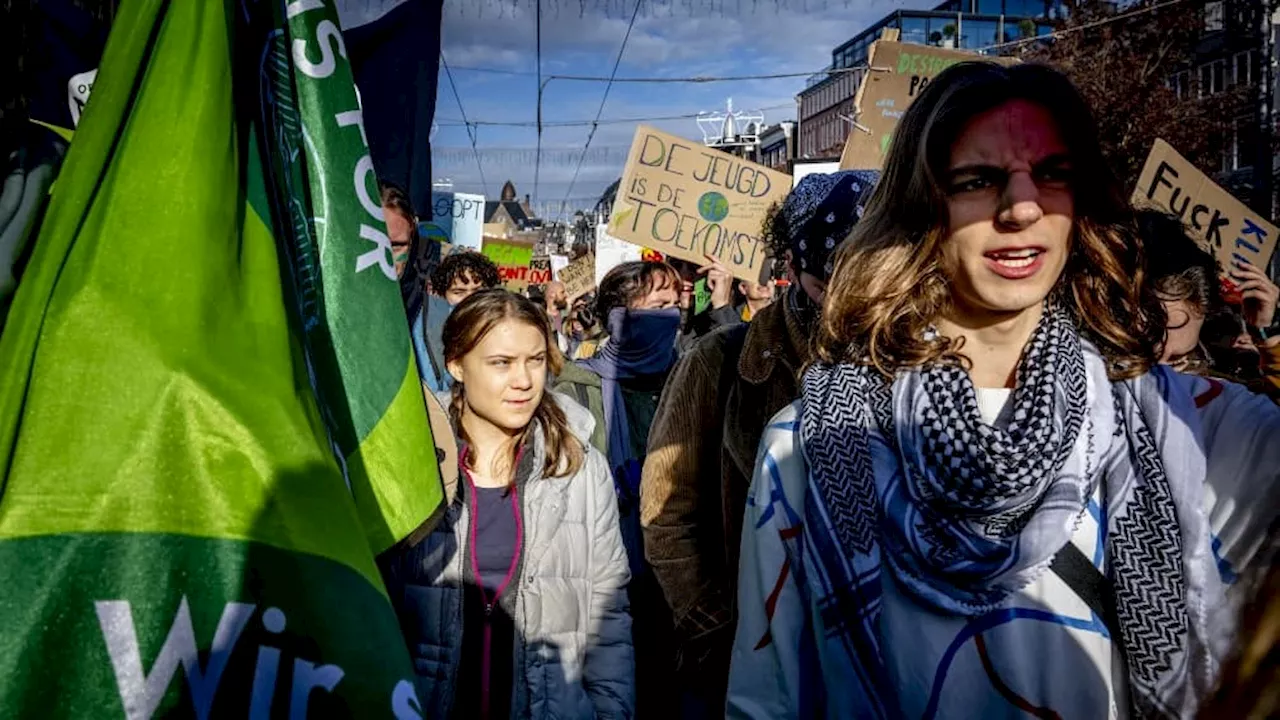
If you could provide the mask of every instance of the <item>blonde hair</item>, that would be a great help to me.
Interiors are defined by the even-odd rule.
[[[885,167],[862,218],[836,253],[835,266],[828,288],[815,351],[820,362],[869,364],[890,377],[899,370],[935,362],[966,363],[958,343],[928,333],[930,326],[950,309],[952,289],[942,263],[942,247],[949,234],[946,195],[942,181],[953,144],[971,119],[1013,100],[1025,100],[1045,108],[1055,119],[1072,158],[1074,174],[1085,181],[1073,184],[1076,215],[1068,262],[1050,300],[1066,308],[1079,328],[1104,353],[1113,378],[1134,377],[1154,366],[1164,329],[1163,311],[1144,281],[1142,244],[1134,229],[1131,211],[1100,152],[1092,115],[1071,82],[1052,68],[1030,64],[1005,67],[986,62],[966,62],[950,67],[926,87],[904,115],[895,132]]]
[[[485,336],[502,321],[511,320],[523,323],[540,331],[546,343],[548,377],[557,375],[563,367],[563,358],[558,349],[550,323],[545,311],[528,298],[497,288],[478,291],[467,298],[454,309],[445,323],[442,335],[446,363],[459,361],[478,346]],[[570,430],[565,413],[545,388],[532,419],[513,445],[509,463],[513,476],[521,452],[536,426],[542,428],[546,445],[541,476],[548,478],[572,476],[583,466],[586,449]],[[450,418],[461,443],[469,445],[471,441],[460,421],[466,397],[464,383],[454,383],[449,410]],[[466,469],[474,469],[472,454],[468,453],[460,459]]]

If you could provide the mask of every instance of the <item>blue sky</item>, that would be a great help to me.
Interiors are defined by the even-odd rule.
[[[934,0],[661,0],[645,0],[619,68],[618,77],[683,77],[815,72],[829,63],[831,49],[897,8],[932,8]],[[473,66],[531,73],[536,68],[533,0],[445,0],[442,34],[444,56],[452,68],[465,114],[470,121],[533,122],[536,109],[536,78],[464,70]],[[482,187],[474,158],[448,151],[471,147],[452,91],[442,68],[437,101],[434,176],[452,179],[456,192],[481,192],[495,199],[504,181],[511,179],[521,195],[534,192],[534,163],[502,150],[533,150],[537,144],[535,128],[479,127],[478,140],[487,187]],[[767,123],[795,118],[795,95],[804,85],[804,77],[704,84],[613,84],[601,118],[664,117],[724,109],[728,97],[739,110],[763,109]],[[634,9],[633,0],[543,0],[543,73],[608,76]],[[559,204],[569,192],[573,198],[594,198],[620,174],[636,123],[601,124],[573,190],[569,188],[576,161],[563,151],[582,149],[590,127],[547,127],[543,135],[544,156],[535,201]],[[594,119],[606,84],[555,80],[546,87],[543,118],[547,123]],[[665,131],[701,140],[695,119],[651,122]]]

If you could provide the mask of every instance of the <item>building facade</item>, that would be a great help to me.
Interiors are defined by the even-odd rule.
[[[797,133],[797,157],[804,159],[839,158],[854,119],[854,97],[861,81],[871,45],[886,28],[898,29],[901,42],[978,51],[991,52],[994,45],[1049,33],[1055,20],[1066,16],[1062,0],[949,0],[929,11],[900,10],[890,14],[833,50],[831,64],[828,69],[808,79],[805,89],[797,96],[799,125]]]
[[[765,166],[778,171],[789,173],[789,166],[795,156],[795,129],[796,123],[792,121],[785,121],[780,123],[768,126],[760,135],[759,151],[756,161]]]
[[[1258,159],[1260,118],[1258,103],[1261,99],[1265,72],[1265,54],[1262,17],[1258,3],[1245,0],[1211,0],[1202,4],[1203,33],[1195,50],[1192,64],[1169,78],[1169,86],[1180,99],[1200,101],[1231,108],[1231,117],[1225,118],[1218,144],[1220,163],[1217,168],[1202,168],[1211,173],[1217,171],[1219,180],[1236,195],[1246,202],[1253,200],[1253,169]],[[1270,31],[1275,34],[1275,18],[1271,18]],[[1223,103],[1230,96],[1234,102]]]

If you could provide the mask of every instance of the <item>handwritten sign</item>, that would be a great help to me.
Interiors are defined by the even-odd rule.
[[[1184,158],[1164,140],[1157,139],[1140,175],[1132,199],[1134,206],[1153,207],[1177,216],[1183,223],[1188,233],[1215,257],[1223,274],[1237,261],[1245,261],[1265,271],[1276,246],[1278,229],[1235,198]]]
[[[762,224],[771,206],[784,200],[792,185],[789,176],[647,126],[638,127],[608,227],[608,233],[622,240],[703,265],[709,256],[718,260],[742,279],[758,281],[768,273],[767,247],[761,237]]]
[[[506,242],[492,238],[485,238],[483,244],[483,254],[490,258],[497,265],[500,279],[506,289],[512,292],[523,292],[529,284],[529,268],[533,252],[532,247],[526,245]]]
[[[913,44],[877,40],[870,49],[868,64],[871,69],[865,73],[855,98],[858,110],[857,123],[867,130],[855,128],[851,131],[841,156],[840,169],[881,169],[894,131],[906,109],[935,76],[951,65],[964,61],[983,60],[1007,65],[1017,63],[1013,58],[983,56],[965,51]]]
[[[564,284],[567,297],[571,301],[592,291],[596,286],[595,270],[596,258],[594,254],[588,253],[571,262],[557,273],[558,280]]]
[[[612,268],[627,262],[641,261],[642,248],[614,237],[607,232],[604,226],[598,226],[595,251],[594,282],[597,286]]]
[[[544,286],[552,280],[551,260],[549,256],[532,257],[529,264],[528,283],[531,286]]]
[[[485,197],[480,195],[444,192],[432,192],[432,219],[419,224],[420,235],[441,241],[476,250],[481,250],[484,221]]]

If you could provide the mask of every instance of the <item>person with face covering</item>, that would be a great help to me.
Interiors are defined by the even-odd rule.
[[[640,492],[646,554],[672,613],[679,648],[680,680],[697,716],[723,704],[734,628],[734,595],[742,518],[759,441],[768,419],[797,398],[799,372],[811,358],[809,338],[814,334],[835,247],[846,238],[879,174],[862,171],[807,175],[766,222],[763,234],[774,258],[787,258],[791,284],[780,302],[761,305],[748,324],[739,323],[701,339],[681,359],[669,379],[651,427]]]
[[[606,459],[586,442],[594,419],[569,399],[546,391],[546,380],[562,363],[544,312],[528,299],[499,289],[479,290],[457,306],[443,327],[447,367],[455,382],[450,393],[442,393],[459,445],[459,465],[463,480],[438,526],[422,541],[381,558],[383,575],[414,659],[424,718],[630,718],[635,710],[634,658],[625,588],[629,573],[620,535],[613,482]]]
[[[661,592],[645,561],[639,518],[639,484],[651,425],[666,379],[676,361],[676,340],[681,318],[679,304],[680,275],[672,266],[658,262],[629,262],[611,269],[597,287],[596,314],[604,324],[607,335],[593,356],[562,372],[556,387],[599,412],[606,430],[603,440],[617,491],[622,532],[633,578],[629,588],[636,637],[638,713],[642,717],[659,717],[670,697],[671,665],[669,615],[663,608]]]
[[[968,62],[946,68],[919,93],[894,132],[881,181],[835,262],[817,338],[816,358],[803,375],[799,399],[772,419],[764,434],[743,522],[737,626],[726,714],[754,718],[1193,717],[1232,642],[1234,613],[1226,592],[1238,574],[1248,569],[1280,507],[1280,407],[1236,384],[1178,373],[1157,361],[1167,322],[1144,270],[1144,249],[1125,196],[1103,159],[1090,110],[1070,81],[1049,67]]]

